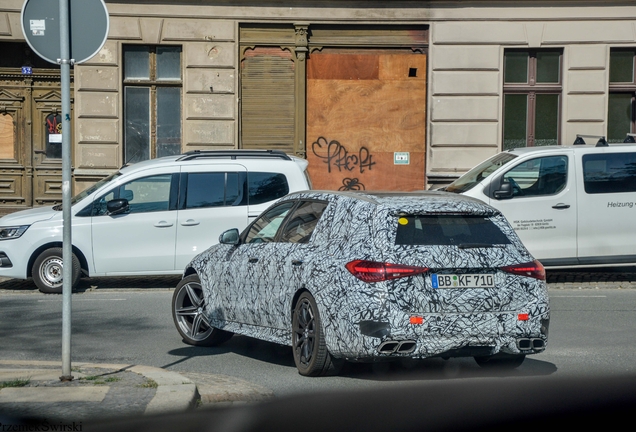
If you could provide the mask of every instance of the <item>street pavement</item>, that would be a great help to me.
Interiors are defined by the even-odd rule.
[[[0,360],[0,428],[38,423],[43,430],[51,430],[54,425],[69,429],[88,421],[94,423],[102,419],[107,419],[181,412],[213,406],[218,407],[267,400],[273,396],[271,391],[238,378],[220,375],[194,373],[182,374],[155,367],[125,364],[72,363],[72,381],[61,381],[62,370],[61,362],[10,360]]]
[[[270,390],[237,378],[222,375],[193,373],[178,373],[159,368],[140,365],[118,364],[72,363],[72,374],[75,379],[65,382],[60,381],[62,370],[60,362],[13,360],[0,360],[0,427],[32,424],[36,420],[36,426],[50,431],[54,425],[69,431],[86,421],[94,421],[99,418],[126,417],[173,412],[180,412],[213,406],[217,407],[266,400],[274,396]],[[601,269],[591,272],[572,270],[548,271],[548,282],[550,290],[569,289],[636,289],[636,267],[619,269]],[[179,281],[178,277],[123,277],[82,279],[77,291],[119,289],[172,289]],[[32,281],[5,280],[0,280],[0,290],[17,292],[36,291]]]

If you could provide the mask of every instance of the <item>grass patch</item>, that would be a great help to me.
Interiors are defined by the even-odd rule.
[[[146,378],[145,382],[141,384],[140,384],[136,387],[145,388],[157,388],[158,386],[157,382],[151,379],[147,378]]]
[[[117,377],[109,377],[105,379],[105,382],[109,383],[121,381],[121,378]]]
[[[82,381],[86,381],[90,383],[91,384],[97,385],[101,385],[105,384],[103,377],[99,376],[88,376],[84,377],[80,377],[79,380]]]
[[[23,387],[24,387],[30,384],[30,379],[26,378],[28,379],[17,379],[9,381],[0,382],[0,389],[6,388]]]
[[[102,377],[96,376],[88,376],[84,377],[81,377],[79,378],[80,380],[95,381],[100,379]]]

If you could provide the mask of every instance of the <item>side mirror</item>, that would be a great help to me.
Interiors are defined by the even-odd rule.
[[[219,237],[219,243],[224,244],[238,245],[240,240],[239,233],[238,229],[234,228],[233,228],[222,233]]]
[[[498,189],[493,194],[494,198],[499,200],[506,199],[511,199],[513,196],[513,188],[511,183],[502,181]]]
[[[127,199],[114,199],[107,202],[106,207],[107,207],[108,215],[116,215],[126,213],[129,211],[129,204]]]

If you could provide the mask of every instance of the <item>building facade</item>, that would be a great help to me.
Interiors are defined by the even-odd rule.
[[[616,143],[635,131],[634,117],[636,38],[636,4],[631,1],[391,1],[153,1],[105,1],[111,19],[108,40],[96,56],[72,70],[72,161],[75,194],[127,163],[200,149],[251,148],[279,149],[308,159],[314,188],[338,190],[421,190],[451,180],[493,154],[511,147],[573,143],[577,135],[602,136]],[[0,0],[0,212],[61,202],[61,149],[59,68],[36,57],[25,40],[20,19],[23,0]]]

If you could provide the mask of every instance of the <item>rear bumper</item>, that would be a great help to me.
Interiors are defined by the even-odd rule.
[[[528,317],[528,319],[520,319],[518,311],[508,312],[457,314],[424,314],[420,324],[409,324],[410,315],[404,314],[389,321],[390,325],[381,337],[370,336],[359,333],[359,337],[349,339],[348,347],[340,346],[341,350],[329,348],[332,355],[353,360],[376,360],[406,357],[412,358],[485,356],[499,353],[512,354],[536,354],[545,350],[548,342],[549,312]]]

